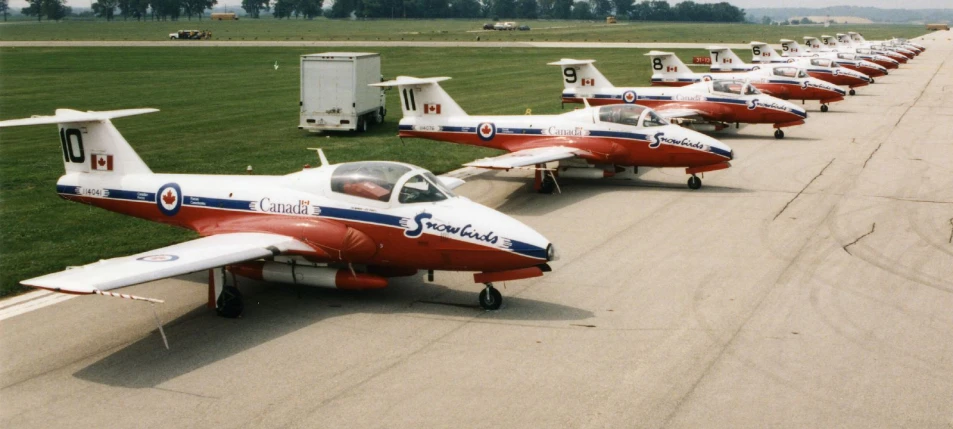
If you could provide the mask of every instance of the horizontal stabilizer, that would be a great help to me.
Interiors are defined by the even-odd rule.
[[[69,109],[57,109],[54,116],[34,116],[30,118],[0,121],[0,128],[7,127],[34,125],[71,123],[96,122],[116,118],[158,112],[158,109],[150,108],[141,108],[137,109],[129,109],[106,111],[89,111],[85,112]]]
[[[414,85],[423,85],[434,84],[451,79],[450,77],[440,77],[420,78],[408,76],[398,76],[396,79],[379,83],[371,84],[368,86],[381,87],[405,86]]]
[[[672,52],[656,51],[653,50],[643,55],[648,56],[667,56],[672,55],[672,56],[676,55]]]
[[[596,60],[580,60],[564,58],[558,61],[547,63],[547,65],[567,66],[592,64]]]

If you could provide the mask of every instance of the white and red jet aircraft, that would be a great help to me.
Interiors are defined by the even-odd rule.
[[[900,62],[888,56],[871,53],[852,53],[836,52],[821,45],[819,40],[809,36],[804,37],[806,45],[803,47],[795,41],[787,39],[781,39],[782,55],[786,57],[816,57],[829,58],[838,61],[846,60],[857,61],[867,61],[879,65],[888,69],[899,69]]]
[[[871,50],[870,53],[858,53],[856,49],[852,49],[847,47],[840,48],[835,44],[829,44],[825,41],[809,36],[805,36],[804,39],[811,52],[828,52],[852,54],[857,54],[864,60],[863,55],[879,55],[890,58],[896,61],[900,64],[904,64],[908,62],[909,58],[901,53],[882,50]],[[827,40],[832,40],[832,36],[821,36]],[[885,67],[890,67],[885,65]]]
[[[536,176],[534,187],[538,192],[549,193],[556,189],[555,177],[592,178],[634,176],[640,167],[685,167],[689,177],[688,186],[696,190],[703,184],[696,174],[729,168],[733,153],[731,149],[714,138],[671,124],[651,109],[636,105],[617,105],[586,108],[556,115],[469,116],[438,84],[450,77],[421,78],[400,76],[395,80],[370,86],[396,86],[399,91],[403,116],[399,124],[399,136],[421,138],[504,150],[510,153],[498,157],[482,159],[465,165],[473,167],[508,170],[535,166]],[[555,174],[543,175],[544,164],[559,160],[559,166]]]
[[[834,37],[822,35],[822,41],[830,46],[834,46],[838,49],[845,48],[852,52],[859,48],[879,48],[900,53],[907,57],[908,59],[912,59],[920,54],[920,50],[914,47],[902,44],[896,41],[883,42],[871,43],[873,42],[855,43],[847,34],[837,33]]]
[[[841,67],[865,74],[870,78],[870,83],[875,83],[873,78],[883,76],[888,74],[887,68],[866,60],[856,60],[838,59],[836,55],[831,58],[818,55],[810,56],[800,56],[796,55],[782,56],[766,43],[754,41],[750,42],[752,54],[752,63],[756,64],[775,63],[794,63],[808,67],[809,73],[812,66],[831,67]],[[782,48],[799,50],[799,46],[791,41],[794,46],[784,44],[782,39]]]
[[[706,81],[680,87],[614,87],[594,65],[595,60],[562,59],[548,64],[560,66],[564,85],[562,96],[563,103],[587,103],[593,106],[613,104],[637,104],[650,107],[666,118],[700,131],[718,131],[728,128],[732,124],[774,124],[776,138],[783,138],[784,134],[781,128],[803,124],[808,112],[793,104],[762,93],[746,82],[738,80],[720,80]]]
[[[837,85],[850,87],[849,94],[855,95],[855,88],[870,85],[871,79],[868,75],[839,66],[828,61],[826,66],[810,62],[805,63],[790,61],[784,63],[795,64],[804,68],[809,76]],[[711,63],[710,68],[711,72],[738,72],[758,70],[764,64],[747,64],[730,49],[722,47],[709,47]],[[761,50],[756,47],[752,47],[753,52]],[[768,56],[767,52],[761,54]]]
[[[809,76],[804,68],[789,64],[768,65],[748,72],[714,74],[710,73],[696,73],[692,71],[671,52],[652,51],[644,55],[651,57],[651,67],[654,72],[651,78],[653,85],[666,86],[684,86],[695,82],[711,80],[715,78],[746,80],[764,93],[786,100],[816,100],[820,102],[822,112],[829,111],[828,104],[833,102],[842,101],[847,92],[834,85]]]
[[[865,46],[868,44],[881,44],[894,45],[894,44],[914,50],[920,53],[926,50],[925,46],[909,41],[910,40],[895,38],[890,40],[868,41],[859,33],[855,32],[848,32],[847,35],[852,42],[861,46]]]
[[[535,230],[501,213],[454,194],[450,189],[462,183],[459,179],[439,178],[416,166],[392,162],[369,161],[330,165],[319,150],[322,166],[282,176],[156,174],[151,171],[111,123],[112,118],[156,112],[156,108],[92,112],[58,109],[54,115],[0,122],[0,127],[47,124],[57,124],[66,172],[57,182],[56,191],[62,198],[136,217],[197,231],[201,238],[135,255],[106,260],[21,282],[26,285],[67,293],[121,296],[107,291],[131,285],[197,271],[223,267],[236,274],[270,281],[346,289],[374,289],[386,287],[389,277],[414,275],[418,270],[475,271],[474,281],[486,284],[478,299],[485,309],[498,309],[503,299],[491,282],[539,277],[556,257],[552,244]],[[220,315],[237,318],[243,308],[240,294],[232,285],[218,290],[210,275],[209,305],[215,305]]]

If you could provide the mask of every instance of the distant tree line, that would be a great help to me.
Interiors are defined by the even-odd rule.
[[[584,1],[562,0],[336,0],[326,15],[330,18],[344,18],[353,16],[361,18],[489,18],[494,20],[506,18],[529,19],[601,19],[609,15],[635,20],[658,21],[726,22],[744,22],[745,11],[726,2],[707,4],[684,1],[672,6],[666,0],[645,0],[638,2],[631,0],[592,0]]]
[[[185,15],[190,21],[194,16],[201,20],[206,10],[211,8],[219,1],[215,0],[98,0],[92,4],[92,10],[95,15],[110,21],[120,17],[124,20],[132,19],[139,20],[176,20]],[[62,4],[63,0],[28,0],[32,7],[33,2],[41,4],[47,2]],[[49,19],[60,19],[51,17],[45,11],[40,13]],[[31,15],[26,8],[22,10],[25,15]]]

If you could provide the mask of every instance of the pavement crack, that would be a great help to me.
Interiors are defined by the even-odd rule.
[[[221,399],[216,396],[210,396],[189,392],[159,387],[153,387],[153,389],[159,390],[172,393],[182,394],[190,396],[208,399]]]
[[[772,221],[777,219],[789,206],[792,202],[796,200],[817,178],[821,176],[826,170],[836,159],[835,157],[795,195],[792,199],[787,202],[784,206],[775,216]]]
[[[951,218],[949,223],[951,224],[951,233],[948,242],[949,243],[953,244],[953,218]]]
[[[875,230],[876,223],[873,223],[870,231],[862,235],[850,243],[841,247],[850,255],[852,255],[848,248],[849,247],[855,244],[861,240],[863,238],[873,233]]]

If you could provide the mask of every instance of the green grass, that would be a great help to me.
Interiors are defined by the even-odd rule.
[[[753,40],[775,43],[782,38],[800,39],[804,35],[818,36],[853,30],[861,31],[870,40],[893,37],[914,37],[926,32],[920,25],[833,25],[827,29],[821,26],[777,26],[725,24],[671,23],[622,23],[611,25],[590,21],[522,21],[532,27],[531,31],[481,31],[484,20],[385,20],[360,21],[319,19],[313,20],[279,20],[263,18],[234,21],[187,20],[173,21],[104,21],[20,22],[9,25],[0,25],[0,41],[45,40],[137,40],[168,40],[168,34],[181,29],[210,29],[216,40],[248,41],[253,40],[291,41],[311,40],[418,41],[474,41],[479,37],[481,41],[577,41],[743,43]],[[187,41],[169,41],[169,43],[195,43]]]
[[[240,174],[251,164],[257,174],[286,174],[316,160],[307,147],[323,147],[332,162],[375,159],[395,160],[418,164],[439,174],[459,167],[462,163],[498,153],[488,149],[411,139],[401,143],[396,134],[400,111],[396,91],[388,95],[389,115],[385,123],[365,134],[332,134],[328,137],[297,131],[299,88],[298,55],[319,52],[312,48],[120,48],[0,48],[0,120],[52,113],[57,108],[97,110],[143,107],[158,107],[162,112],[115,120],[120,131],[155,172],[180,173]],[[20,280],[105,258],[132,254],[191,238],[193,233],[58,199],[54,183],[64,172],[54,126],[38,126],[0,129],[0,296],[21,292]],[[598,67],[617,84],[647,84],[650,72],[641,50],[587,50],[582,53],[559,49],[381,48],[383,73],[388,79],[398,75],[454,77],[442,86],[471,114],[523,114],[528,107],[535,113],[560,113],[560,69],[544,64],[562,57],[582,56],[599,60]],[[679,53],[684,58],[704,53],[685,50]]]

